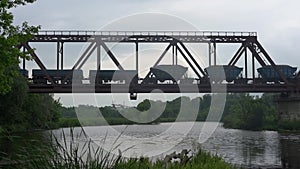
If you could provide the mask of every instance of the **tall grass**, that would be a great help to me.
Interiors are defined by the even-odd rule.
[[[42,168],[47,169],[145,169],[175,169],[179,168],[196,169],[230,169],[235,167],[225,162],[220,158],[203,151],[200,148],[197,153],[193,154],[192,156],[188,156],[187,153],[175,153],[168,155],[163,159],[159,159],[153,162],[151,159],[142,157],[138,158],[128,158],[122,157],[122,153],[119,149],[120,145],[116,145],[118,138],[114,141],[113,145],[109,151],[107,151],[103,148],[95,145],[87,136],[83,129],[79,132],[75,132],[71,127],[69,133],[62,129],[59,135],[51,132],[48,143],[41,144],[41,146],[37,147],[32,151],[28,151],[25,149],[18,154],[15,160],[6,159],[8,163],[5,166],[5,168],[19,168],[38,169]],[[111,153],[117,151],[117,154]],[[104,139],[104,141],[106,140],[107,134]]]

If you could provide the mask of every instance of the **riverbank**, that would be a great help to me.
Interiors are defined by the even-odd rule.
[[[126,158],[119,159],[115,159],[110,162],[106,157],[98,157],[103,158],[84,162],[80,159],[74,160],[52,159],[47,159],[50,161],[38,159],[37,160],[31,159],[32,160],[27,162],[21,161],[9,161],[11,162],[4,161],[0,161],[0,167],[11,168],[34,169],[39,169],[42,165],[44,169],[45,168],[61,168],[68,169],[79,168],[108,169],[110,168],[119,169],[175,169],[173,168],[180,169],[236,169],[238,168],[228,163],[227,163],[218,156],[212,155],[203,151],[199,151],[195,156],[189,157],[185,156],[176,158],[176,162],[172,161],[166,161],[167,158],[153,162],[147,158],[139,157],[141,158],[136,158],[124,159]],[[111,163],[110,166],[105,167],[105,163]],[[53,162],[54,164],[50,163]]]
[[[300,133],[286,134],[269,131],[251,131],[232,129],[225,129],[220,124],[209,139],[200,145],[202,151],[209,152],[212,156],[216,155],[232,165],[239,166],[243,166],[246,168],[269,168],[279,168],[282,164],[281,160],[287,161],[291,165],[299,165],[298,161],[300,152]],[[163,150],[167,147],[171,147],[170,151],[165,152],[164,154],[170,154],[175,151],[178,153],[185,149],[192,149],[194,154],[197,154],[194,148],[199,139],[199,135],[204,124],[200,122],[195,122],[194,126],[187,136],[186,128],[192,124],[191,122],[181,122],[176,124],[180,126],[175,131],[169,130],[174,124],[172,123],[164,123],[148,125],[128,125],[102,126],[84,127],[86,135],[93,140],[95,147],[99,147],[98,142],[104,139],[108,146],[116,141],[117,137],[119,141],[115,145],[123,144],[120,147],[123,155],[127,157],[139,157],[144,154],[153,150]],[[7,154],[16,154],[16,149],[21,150],[18,157],[22,157],[20,154],[24,153],[36,155],[39,154],[31,150],[40,149],[44,146],[48,146],[49,139],[43,134],[49,134],[49,131],[36,132],[25,133],[22,135],[12,134],[7,141],[1,142],[0,151],[4,149]],[[70,134],[70,127],[52,131],[57,137],[61,145],[65,145],[63,137],[68,140],[67,147],[70,148],[69,144],[72,140],[72,134]],[[75,139],[74,142],[80,144],[80,149],[87,144],[85,138],[81,137],[79,139]],[[116,135],[110,130],[121,132],[125,130],[124,137],[118,138],[118,134]],[[73,136],[82,134],[80,127],[75,127]],[[157,157],[164,161],[164,155]],[[127,147],[131,147],[134,144],[133,148],[126,151]],[[141,138],[147,139],[143,142]],[[118,154],[118,149],[114,153]],[[162,131],[168,131],[168,134]],[[61,131],[65,132],[64,136]],[[179,138],[185,138],[182,140]],[[151,139],[146,138],[151,137]]]
[[[70,128],[70,132],[64,133],[68,130],[59,130],[63,136],[62,138],[55,135],[49,137],[45,137],[45,132],[35,132],[39,135],[31,135],[35,133],[31,133],[29,134],[35,138],[28,138],[28,141],[20,139],[24,136],[11,136],[6,140],[9,142],[18,143],[18,146],[14,146],[14,155],[5,156],[6,152],[0,152],[0,168],[23,168],[27,169],[44,168],[64,168],[68,169],[79,168],[98,168],[133,169],[137,168],[166,169],[180,168],[189,169],[217,169],[221,168],[228,169],[235,169],[236,167],[226,162],[221,158],[215,154],[212,154],[199,148],[197,152],[184,149],[179,152],[166,155],[162,158],[154,160],[145,157],[133,158],[126,158],[122,156],[123,152],[118,149],[117,153],[107,152],[103,149],[98,147],[95,148],[94,143],[85,136],[78,136],[77,130]],[[79,139],[82,144],[78,144]],[[4,141],[2,137],[0,141]],[[29,136],[25,135],[26,139]]]
[[[87,118],[78,120],[78,118],[60,118],[58,122],[56,123],[52,129],[55,128],[73,127],[88,126],[119,125],[127,125],[140,124],[129,120],[125,118],[117,117],[119,118],[107,118],[103,119]],[[277,131],[283,133],[299,133],[300,131],[300,121],[282,121],[277,124],[269,125],[259,129],[255,130],[251,129],[247,129],[247,130],[254,131]],[[175,122],[177,118],[161,118],[149,123],[144,123],[149,125],[168,122]],[[223,125],[224,128],[233,129],[245,129],[239,126],[237,126],[225,125],[227,124]],[[203,122],[205,121],[201,121],[197,120],[196,122]]]
[[[119,118],[83,118],[79,120],[78,118],[60,118],[57,124],[58,128],[69,127],[91,126],[96,126],[115,125],[128,125],[139,124],[139,123],[131,121],[125,118],[117,117]],[[159,118],[159,119],[149,123],[144,123],[149,125],[153,124],[156,124],[166,122],[175,122],[176,120],[176,118]]]

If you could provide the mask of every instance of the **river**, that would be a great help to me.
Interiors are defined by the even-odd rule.
[[[115,145],[122,151],[124,156],[152,156],[155,158],[160,158],[164,155],[176,151],[180,151],[183,149],[193,149],[198,145],[203,149],[212,153],[220,156],[226,161],[235,165],[250,168],[300,168],[300,133],[286,134],[288,133],[280,133],[273,131],[250,131],[231,129],[226,129],[219,125],[210,137],[204,142],[199,145],[199,135],[204,123],[200,122],[190,123],[192,122],[178,122],[176,130],[168,131],[172,127],[172,123],[164,123],[149,125],[132,125],[104,126],[84,127],[87,136],[91,138],[96,145],[100,145],[108,150]],[[1,146],[0,150],[9,153],[15,149],[15,145],[10,142],[1,141]],[[41,138],[31,133],[17,138],[24,141],[18,141],[18,145],[21,142],[29,142],[26,140],[35,140]],[[62,130],[66,133],[67,140],[70,139],[69,130],[67,127]],[[61,129],[54,131],[55,135],[61,136]],[[187,133],[186,131],[193,123],[193,127]],[[79,133],[80,128],[75,128],[75,133]],[[85,139],[77,139],[83,143]],[[27,146],[28,144],[23,144]]]

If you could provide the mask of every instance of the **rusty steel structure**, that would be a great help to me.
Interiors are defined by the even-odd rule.
[[[74,92],[73,87],[77,89],[75,92],[82,93],[94,92],[99,93],[109,93],[113,92],[120,93],[130,93],[133,100],[136,96],[136,93],[148,93],[156,89],[158,89],[166,93],[184,93],[195,92],[191,89],[196,87],[200,93],[208,93],[212,92],[212,85],[216,85],[221,87],[225,86],[227,92],[300,92],[300,72],[296,73],[293,79],[288,78],[280,69],[267,52],[258,40],[256,32],[197,31],[193,32],[189,31],[138,31],[43,31],[39,31],[31,40],[26,43],[20,45],[20,49],[31,51],[31,55],[33,59],[44,73],[47,79],[47,83],[41,84],[29,83],[30,92],[39,93],[69,93]],[[138,64],[144,60],[139,54],[139,44],[146,43],[162,43],[167,44],[167,46],[157,60],[153,67],[157,66],[170,50],[172,53],[172,64],[177,66],[179,54],[184,59],[196,76],[194,83],[186,84],[181,84],[180,89],[176,83],[170,84],[163,84],[151,83],[151,71],[144,77],[138,77],[139,79],[136,83],[128,84],[95,84],[92,92],[88,86],[92,84],[82,84],[64,83],[67,79],[71,77],[71,73],[65,76],[59,83],[50,75],[46,66],[39,58],[30,45],[34,43],[45,43],[47,42],[56,43],[57,47],[56,56],[56,71],[65,70],[64,66],[64,44],[71,43],[85,42],[89,44],[70,70],[80,70],[94,52],[96,52],[97,58],[97,70],[101,70],[100,61],[101,49],[103,49],[120,71],[125,70],[118,58],[108,46],[109,43],[130,43],[135,45],[135,68],[138,73]],[[208,66],[217,65],[217,44],[240,44],[239,48],[225,66],[235,66],[240,59],[244,58],[244,70],[243,83],[220,83],[218,84],[206,83],[208,77],[207,73],[196,60],[192,53],[187,46],[188,43],[202,43],[207,44],[208,48],[209,61]],[[255,62],[262,66],[271,66],[281,79],[279,83],[265,83],[262,78],[257,77]],[[248,66],[252,71],[252,77],[248,71]],[[26,70],[25,61],[23,61],[23,69]],[[253,60],[249,64],[249,58]],[[115,88],[112,92],[111,87]]]

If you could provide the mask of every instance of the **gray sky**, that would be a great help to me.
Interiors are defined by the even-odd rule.
[[[300,67],[300,49],[297,41],[300,37],[300,1],[296,0],[256,0],[248,1],[226,0],[203,0],[199,1],[193,0],[149,0],[145,1],[131,0],[109,0],[111,1],[95,0],[82,1],[76,0],[38,0],[35,3],[21,7],[12,10],[15,16],[15,23],[19,24],[24,21],[28,21],[31,25],[41,25],[43,30],[98,30],[103,27],[110,28],[107,24],[112,23],[119,19],[130,15],[148,12],[161,13],[178,17],[190,23],[199,30],[217,30],[240,31],[257,31],[259,40],[272,57],[275,62],[279,64],[288,64],[293,66]],[[82,46],[75,47],[71,46],[65,49],[71,51],[66,61],[72,65],[78,55],[71,57],[72,52],[80,53]],[[72,105],[72,99],[71,95],[56,95],[67,105]],[[225,55],[229,55],[236,50],[230,51],[226,48],[220,48],[219,55],[227,60]],[[105,99],[112,96],[102,96],[98,101],[100,105],[111,104],[111,99]],[[55,59],[49,59],[49,57],[42,58],[46,65],[55,66]],[[41,54],[49,52],[49,48],[42,45],[36,47]],[[51,55],[55,56],[55,45],[52,45]],[[138,26],[136,24],[134,29],[142,28],[141,25],[145,25],[146,22]],[[140,97],[141,100],[149,96]],[[122,103],[122,98],[117,101]],[[124,98],[128,98],[127,94]]]

